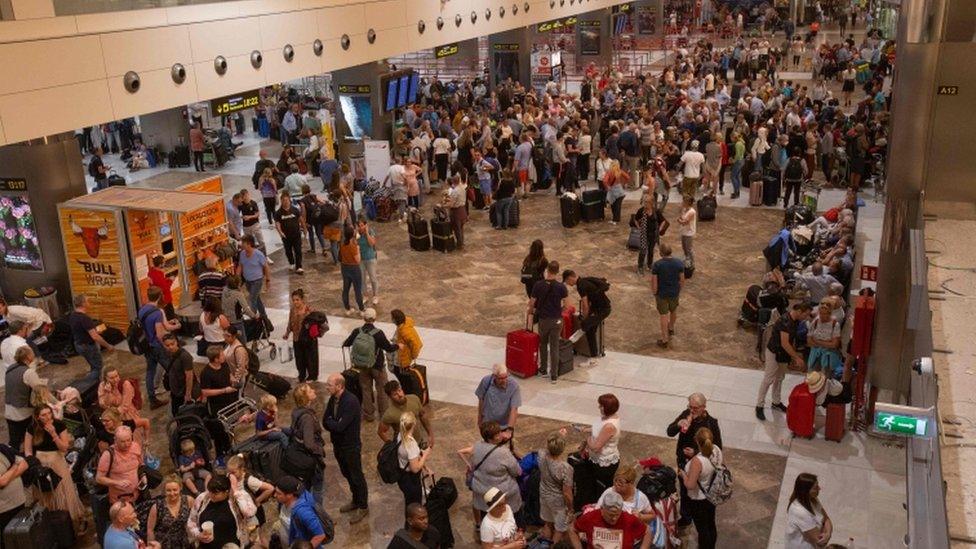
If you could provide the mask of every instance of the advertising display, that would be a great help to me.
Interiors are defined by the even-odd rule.
[[[641,6],[637,8],[637,19],[638,33],[642,35],[655,35],[657,31],[657,12],[656,7],[650,6]]]
[[[339,103],[345,120],[349,129],[349,134],[343,137],[348,140],[360,140],[368,136],[371,131],[373,122],[373,115],[370,100],[371,87],[367,85],[338,85],[337,90],[339,94]]]
[[[512,78],[514,82],[519,79],[520,69],[519,57],[520,45],[516,43],[492,44],[492,61],[494,69],[495,80],[494,84],[497,85],[508,78]]]
[[[601,39],[601,20],[590,20],[588,21],[581,21],[578,23],[579,31],[579,53],[582,55],[600,55],[601,49],[600,45]]]
[[[60,212],[60,220],[72,294],[85,293],[90,299],[88,314],[109,326],[125,330],[130,317],[127,306],[126,282],[123,273],[122,246],[118,238],[125,232],[120,229],[117,212],[77,208],[63,208]]]
[[[36,224],[27,193],[26,180],[20,179],[0,178],[0,263],[4,268],[33,271],[44,271],[43,263],[39,243]]]

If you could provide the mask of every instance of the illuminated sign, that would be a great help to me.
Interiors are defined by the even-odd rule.
[[[573,16],[569,17],[541,23],[537,27],[537,32],[543,33],[561,29],[577,24],[577,17]]]
[[[211,111],[216,115],[225,115],[249,108],[257,107],[260,103],[260,93],[258,89],[244,93],[211,100]]]
[[[436,59],[439,59],[455,55],[459,52],[459,45],[456,43],[444,45],[434,49]]]
[[[370,85],[353,85],[341,84],[336,87],[339,94],[371,94],[371,89]]]
[[[0,178],[0,191],[11,191],[18,192],[27,190],[26,180],[21,178]]]
[[[26,181],[22,179],[1,179],[0,190],[7,191],[21,191],[20,194],[0,196],[0,263],[6,268],[33,271],[43,271],[43,264],[35,219],[26,192]]]
[[[516,43],[506,43],[504,44],[493,44],[492,47],[493,51],[520,51],[520,44]]]
[[[937,94],[940,95],[953,96],[958,95],[959,90],[959,86],[949,86],[941,85],[938,87]]]

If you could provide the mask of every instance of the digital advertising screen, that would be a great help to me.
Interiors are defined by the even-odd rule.
[[[416,103],[419,92],[420,82],[420,76],[418,72],[413,72],[410,77],[410,81],[408,97],[408,103]]]
[[[0,183],[0,263],[6,268],[31,271],[44,271],[34,215],[26,192],[16,193],[6,191],[26,190],[26,181],[22,179],[2,179]]]
[[[340,95],[339,98],[343,116],[348,126],[350,135],[344,137],[348,139],[359,140],[368,136],[372,127],[372,111],[370,103],[370,97],[367,95]]]
[[[391,78],[387,81],[386,88],[386,92],[384,106],[385,111],[391,111],[396,109],[398,105],[398,87],[399,81],[395,78]]]
[[[407,105],[408,101],[410,78],[410,75],[404,75],[399,78],[399,82],[398,107],[404,107]]]

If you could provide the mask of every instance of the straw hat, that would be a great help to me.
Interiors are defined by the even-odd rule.
[[[826,382],[826,379],[820,371],[812,371],[807,374],[806,381],[808,388],[811,393],[817,393],[823,388]]]
[[[483,497],[484,501],[487,506],[486,511],[490,511],[500,504],[504,503],[506,494],[494,486],[486,491]]]

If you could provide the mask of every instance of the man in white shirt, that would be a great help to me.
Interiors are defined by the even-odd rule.
[[[681,239],[681,244],[686,261],[694,264],[693,241],[697,231],[697,211],[694,206],[694,196],[686,195],[683,199],[683,203],[678,221],[680,227],[679,232]]]
[[[16,350],[23,346],[29,345],[26,339],[29,329],[27,324],[19,320],[14,320],[9,322],[9,333],[11,334],[0,343],[0,360],[5,369],[9,366],[14,363],[14,357]]]
[[[47,380],[40,378],[37,372],[34,352],[25,344],[15,350],[12,363],[5,367],[4,376],[5,393],[4,398],[4,415],[8,428],[10,446],[20,451],[27,431],[32,421],[33,407],[31,403],[33,392],[47,385]]]
[[[689,196],[693,197],[701,179],[701,168],[705,161],[704,155],[699,150],[699,140],[693,140],[688,148],[680,159],[683,176],[681,191],[683,196]]]

